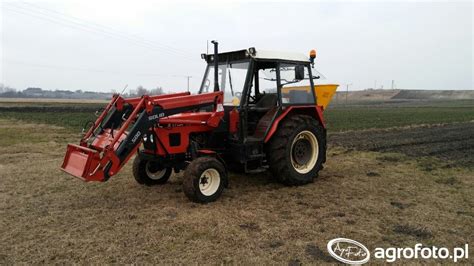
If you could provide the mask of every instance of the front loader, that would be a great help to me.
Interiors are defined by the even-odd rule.
[[[61,169],[66,172],[85,181],[106,181],[117,173],[134,155],[133,174],[137,182],[144,185],[157,185],[166,183],[173,172],[184,171],[183,182],[183,191],[190,200],[202,203],[214,201],[219,197],[228,183],[227,172],[229,168],[248,173],[257,173],[269,169],[278,181],[288,185],[301,185],[311,182],[321,169],[326,159],[326,132],[323,113],[338,85],[314,85],[314,80],[320,77],[312,75],[315,53],[308,57],[299,54],[258,51],[254,48],[218,54],[218,43],[214,42],[215,54],[203,54],[202,58],[208,63],[204,77],[198,94],[192,95],[188,92],[125,99],[117,93],[82,138],[78,144],[69,144]]]

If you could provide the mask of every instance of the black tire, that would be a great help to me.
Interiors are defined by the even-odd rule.
[[[136,181],[140,184],[147,185],[147,186],[165,184],[171,176],[172,172],[172,168],[165,168],[161,167],[157,162],[149,161],[137,155],[134,160],[133,165],[133,175]]]
[[[280,182],[286,185],[303,185],[311,182],[318,176],[318,172],[323,168],[323,164],[326,159],[326,134],[325,130],[316,119],[306,115],[294,115],[287,118],[279,125],[279,129],[272,138],[266,150],[270,169],[274,177]],[[317,145],[318,153],[315,155],[315,145]],[[313,135],[317,141],[314,143]],[[297,164],[301,161],[301,165]]]
[[[227,187],[228,179],[225,167],[220,161],[212,157],[201,157],[192,161],[187,167],[184,174],[183,183],[183,190],[185,194],[191,201],[199,203],[206,203],[215,201],[220,197],[225,187]],[[206,175],[202,175],[206,172]]]

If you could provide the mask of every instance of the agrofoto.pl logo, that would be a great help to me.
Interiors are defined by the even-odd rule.
[[[394,262],[398,260],[409,260],[416,259],[420,260],[433,259],[437,260],[440,259],[444,260],[447,259],[457,263],[460,260],[467,260],[469,255],[469,247],[467,243],[462,247],[456,247],[451,250],[451,249],[445,247],[425,246],[418,242],[414,247],[394,247],[384,248],[378,247],[373,250],[373,258],[383,260],[386,262]],[[367,263],[371,258],[371,253],[367,247],[361,243],[351,239],[345,238],[337,238],[329,241],[327,247],[329,254],[335,259],[344,263],[354,265]]]

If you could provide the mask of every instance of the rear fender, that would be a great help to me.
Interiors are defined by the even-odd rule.
[[[275,120],[271,126],[266,136],[265,137],[264,142],[267,143],[271,138],[277,130],[280,123],[282,121],[287,117],[297,114],[302,114],[311,116],[318,120],[324,129],[326,128],[325,123],[323,116],[323,109],[319,106],[309,105],[311,106],[291,106],[286,108]]]

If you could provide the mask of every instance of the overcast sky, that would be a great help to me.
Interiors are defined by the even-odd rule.
[[[323,82],[352,83],[350,89],[362,89],[374,87],[390,88],[393,79],[397,88],[410,89],[473,89],[473,5],[471,1],[423,2],[296,2],[203,2],[113,1],[84,0],[80,1],[3,1],[1,8],[1,47],[0,82],[20,90],[30,87],[73,90],[120,91],[127,84],[132,88],[142,85],[147,88],[162,86],[168,91],[186,90],[186,76],[191,75],[192,90],[199,86],[205,65],[199,54],[206,52],[206,40],[218,39],[222,51],[254,47],[260,49],[306,53],[314,47],[317,51],[316,68],[328,78]]]

